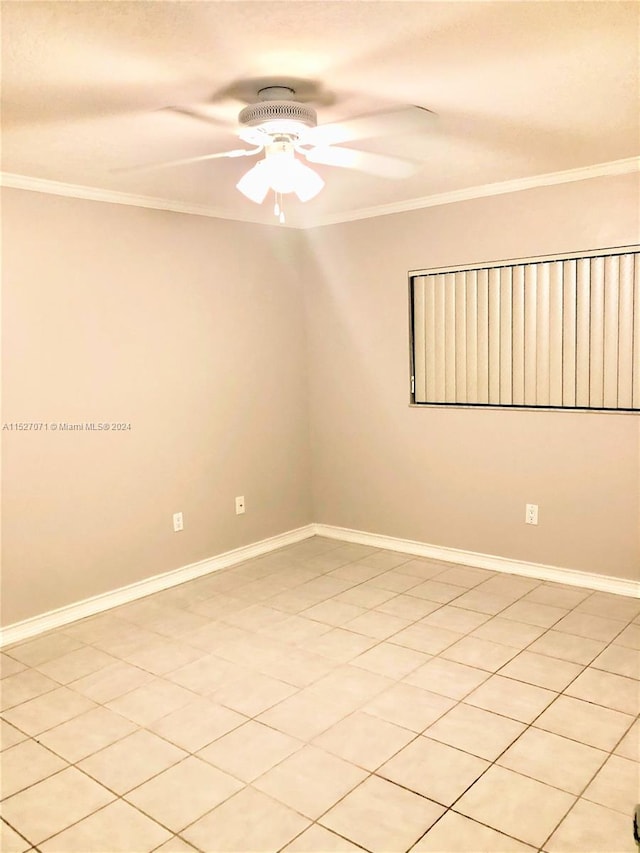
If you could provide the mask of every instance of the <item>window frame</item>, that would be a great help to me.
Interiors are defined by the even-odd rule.
[[[427,408],[452,409],[480,409],[529,412],[536,411],[629,415],[640,417],[640,408],[565,406],[546,406],[497,403],[439,402],[424,402],[416,401],[415,386],[415,347],[414,280],[420,276],[504,268],[519,265],[560,261],[576,260],[634,253],[640,253],[640,244],[626,245],[531,257],[508,259],[412,270],[408,271],[409,371],[409,407],[418,409]]]

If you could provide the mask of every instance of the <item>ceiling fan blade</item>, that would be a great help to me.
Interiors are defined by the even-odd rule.
[[[262,151],[263,146],[259,146],[251,149],[239,149],[176,160],[137,166],[115,170],[118,172],[142,172],[205,161],[209,160],[227,158],[235,158],[255,155]]]
[[[379,176],[396,179],[409,177],[418,170],[419,165],[413,162],[398,158],[352,149],[329,146],[314,148],[308,151],[303,151],[309,162],[358,170]]]
[[[305,133],[301,141],[306,144],[325,146],[385,135],[398,134],[423,130],[431,126],[435,114],[425,108],[417,106],[407,106],[359,116],[342,121],[318,126],[310,129]]]
[[[235,121],[229,120],[215,116],[205,111],[191,107],[170,106],[160,108],[159,112],[169,112],[186,116],[201,121],[218,126],[225,127],[230,127],[235,125]]]

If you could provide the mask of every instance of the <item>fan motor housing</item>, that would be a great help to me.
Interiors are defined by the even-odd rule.
[[[271,100],[252,104],[242,109],[238,117],[240,124],[246,127],[260,127],[270,122],[286,124],[294,123],[306,127],[315,127],[317,123],[317,115],[315,110],[308,105],[293,101],[281,101]],[[278,126],[274,124],[274,130]]]

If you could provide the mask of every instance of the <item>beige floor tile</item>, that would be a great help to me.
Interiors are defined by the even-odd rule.
[[[576,804],[545,845],[546,853],[596,853],[637,853],[637,848],[633,840],[629,816],[581,799]]]
[[[544,583],[524,595],[522,601],[530,601],[570,609],[574,607],[592,594],[591,590],[582,589],[553,583]]]
[[[494,577],[482,584],[481,588],[483,591],[503,597],[508,597],[514,602],[532,590],[540,585],[540,581],[532,578],[517,577],[512,575],[501,573],[496,573]]]
[[[640,625],[636,624],[630,624],[615,638],[613,642],[615,645],[619,645],[637,650],[640,650]]]
[[[101,669],[116,662],[115,658],[103,651],[89,647],[83,647],[41,664],[37,668],[40,672],[62,684],[67,684]]]
[[[276,679],[250,671],[245,671],[212,693],[211,698],[218,703],[247,716],[252,717],[268,709],[297,692],[297,688]]]
[[[591,639],[609,642],[620,633],[625,626],[623,622],[605,618],[589,613],[574,610],[554,625],[555,630]]]
[[[516,621],[545,628],[549,628],[569,613],[567,609],[556,606],[528,601],[521,600],[515,603],[506,609],[501,613],[501,617],[507,619],[512,619]]]
[[[6,853],[23,853],[32,849],[31,844],[16,832],[7,824],[4,821],[0,821],[0,849]]]
[[[421,624],[442,628],[464,635],[478,628],[489,619],[488,615],[471,610],[467,610],[451,605],[446,605],[441,607],[421,620]]]
[[[3,816],[9,823],[34,844],[38,844],[105,805],[114,799],[114,795],[75,768],[70,767],[3,801]]]
[[[415,733],[380,718],[361,712],[355,712],[314,739],[314,744],[352,763],[369,770],[374,770],[391,756],[397,752],[415,737]]]
[[[304,617],[313,620],[335,627],[340,627],[366,612],[365,609],[354,605],[333,600],[329,600],[313,606],[303,612]]]
[[[575,798],[571,795],[529,778],[497,766],[492,766],[456,804],[455,810],[495,829],[532,845],[541,846],[574,803]]]
[[[8,655],[26,665],[32,667],[53,659],[82,647],[82,641],[61,632],[52,632],[9,648],[5,650]]]
[[[196,849],[176,835],[160,846],[154,849],[154,853],[192,853]]]
[[[637,715],[640,711],[640,686],[637,680],[598,670],[590,667],[583,672],[566,690],[567,695],[601,705],[628,714]]]
[[[459,704],[428,728],[424,734],[428,737],[488,760],[494,760],[521,734],[525,727],[522,723],[464,704]]]
[[[489,677],[488,672],[454,662],[437,658],[430,661],[412,673],[405,679],[407,683],[454,699],[461,699]]]
[[[533,853],[534,848],[452,811],[448,811],[435,825],[411,850],[411,853],[458,853],[517,853]]]
[[[370,777],[342,800],[320,819],[321,825],[353,841],[372,853],[388,853],[392,851],[406,851],[440,816],[445,810],[440,806],[385,780],[374,777]]]
[[[584,799],[623,813],[628,816],[633,814],[633,809],[640,801],[640,764],[613,754],[606,762],[595,778],[583,794]]]
[[[444,604],[452,601],[464,593],[464,588],[452,584],[442,583],[437,580],[427,580],[411,589],[411,595],[431,601]]]
[[[495,672],[517,654],[518,650],[511,647],[475,637],[465,637],[441,653],[440,657],[491,672]]]
[[[430,601],[407,594],[401,594],[377,606],[376,611],[388,614],[412,621],[420,619],[432,612],[436,610],[441,606],[438,603]]]
[[[124,662],[120,661],[71,683],[70,687],[75,691],[99,703],[106,703],[140,686],[154,677],[150,673]]]
[[[352,660],[352,665],[395,679],[400,679],[429,660],[429,656],[420,652],[387,642],[383,642]]]
[[[333,670],[335,664],[322,655],[312,653],[305,648],[289,646],[284,648],[280,656],[271,656],[260,664],[260,672],[265,675],[291,686],[300,688],[305,687],[318,680]]]
[[[410,743],[377,770],[377,775],[387,779],[448,807],[472,784],[479,778],[489,765],[489,762],[433,740],[421,736]]]
[[[566,696],[559,696],[540,716],[533,724],[537,727],[607,751],[612,750],[631,725],[633,717],[601,706]]]
[[[0,750],[6,750],[27,739],[27,735],[17,729],[2,719],[0,719]]]
[[[26,740],[3,752],[0,758],[0,798],[4,799],[50,776],[66,767],[66,762],[33,740]]]
[[[284,642],[296,645],[301,644],[308,640],[319,637],[331,630],[331,626],[297,615],[287,616],[285,620],[261,630],[261,632],[269,636],[274,636]]]
[[[7,677],[2,680],[2,689],[0,693],[0,710],[4,711],[44,694],[52,691],[60,686],[57,682],[34,670],[27,670]]]
[[[214,622],[181,636],[181,642],[209,654],[215,654],[222,645],[230,643],[247,638],[250,634],[238,627],[236,627],[219,622]]]
[[[125,799],[149,816],[173,831],[179,832],[227,799],[243,787],[242,783],[197,757],[190,756],[127,794]]]
[[[335,834],[317,824],[314,824],[297,837],[293,842],[285,847],[283,853],[329,853],[361,853],[362,848]]]
[[[409,624],[409,620],[388,614],[382,613],[374,610],[368,611],[345,624],[345,629],[381,640],[386,639],[399,632]]]
[[[556,692],[518,681],[495,674],[464,699],[464,703],[500,714],[525,723],[530,723],[558,696]]]
[[[31,735],[38,734],[95,707],[95,703],[65,687],[61,687],[56,690],[47,693],[11,709],[4,714],[5,719],[23,731]]]
[[[184,751],[148,732],[142,730],[136,732],[81,761],[78,766],[95,779],[118,794],[122,794],[134,788],[183,759],[187,756]]]
[[[626,758],[640,762],[640,719],[633,724],[633,725],[619,743],[615,750],[615,754],[619,755]]]
[[[455,643],[462,638],[463,634],[422,622],[418,622],[397,633],[390,639],[392,643],[432,655],[438,654]]]
[[[523,651],[500,670],[501,675],[551,690],[560,691],[567,687],[583,669],[582,665],[526,651]]]
[[[149,730],[189,752],[196,752],[246,722],[247,718],[233,710],[219,705],[207,698],[201,697],[163,717],[148,726]]]
[[[345,591],[336,596],[335,600],[355,605],[366,609],[373,608],[395,597],[396,593],[393,591],[386,590],[368,585],[361,585]]]
[[[38,741],[71,763],[74,763],[98,751],[135,731],[136,725],[131,721],[103,707],[97,707],[54,728],[40,735]]]
[[[553,630],[550,630],[530,645],[528,651],[587,665],[607,646],[605,641],[586,638]]]
[[[512,599],[508,598],[485,591],[481,586],[468,591],[455,600],[455,606],[459,608],[465,609],[489,615],[495,615],[499,613],[512,603]]]
[[[160,676],[184,666],[203,657],[205,652],[181,642],[159,639],[158,643],[138,649],[125,656],[128,662],[155,675]]]
[[[335,668],[333,672],[311,685],[308,689],[328,701],[347,702],[352,700],[352,707],[357,707],[370,700],[387,688],[393,685],[394,681],[384,676],[361,669],[351,665],[344,665]]]
[[[455,705],[455,700],[403,683],[398,683],[381,693],[361,708],[365,712],[415,732],[421,732]]]
[[[606,760],[607,754],[603,751],[536,728],[529,728],[498,760],[498,764],[509,769],[576,795],[580,794],[586,785]]]
[[[623,621],[629,621],[640,614],[640,603],[637,598],[630,596],[626,596],[608,593],[597,592],[577,605],[576,611],[585,612]]]
[[[188,704],[195,698],[194,693],[184,688],[163,679],[156,678],[151,681],[108,703],[108,708],[142,726],[146,726],[170,712]]]
[[[41,845],[42,853],[117,853],[149,853],[170,837],[171,833],[122,800],[118,800],[83,820]]]
[[[640,650],[629,648],[619,645],[610,645],[591,664],[593,668],[604,670],[608,672],[636,679],[640,679]]]
[[[545,629],[538,626],[524,623],[501,617],[494,617],[477,628],[472,632],[471,636],[523,650],[544,633]]]
[[[375,568],[358,563],[349,563],[333,570],[328,574],[333,577],[343,578],[358,583],[368,580],[384,572],[385,569]]]
[[[258,717],[258,721],[291,736],[304,741],[312,739],[335,724],[349,714],[353,709],[353,705],[350,701],[344,704],[339,701],[326,701],[309,690],[303,690],[269,709]]]
[[[346,663],[373,646],[378,642],[376,639],[339,628],[334,628],[321,636],[302,643],[303,647],[309,651],[340,663]]]
[[[267,771],[303,746],[298,740],[254,721],[250,721],[220,738],[199,752],[198,756],[217,767],[243,781],[250,782]]]
[[[309,825],[309,821],[282,804],[258,791],[248,787],[231,798],[182,832],[182,836],[204,853],[249,853],[275,853],[300,833]]]
[[[166,674],[166,680],[179,685],[201,695],[206,695],[210,694],[235,677],[237,673],[236,667],[230,662],[212,655],[208,655]]]
[[[386,550],[376,550],[358,561],[365,565],[385,570],[389,570],[408,562],[412,558],[408,555]]]
[[[405,574],[401,569],[398,571],[394,570],[386,572],[375,577],[368,581],[366,585],[398,593],[405,593],[421,584],[421,579],[411,574]]]
[[[4,653],[0,653],[0,678],[3,679],[9,676],[17,674],[23,671],[27,668],[26,665],[18,661]]]
[[[307,745],[259,778],[252,784],[258,789],[307,817],[314,819],[318,817],[366,778],[367,772],[339,758],[313,746]]]
[[[446,569],[437,575],[437,581],[449,584],[452,584],[466,588],[472,588],[494,576],[492,572],[480,569],[460,566],[454,566]]]
[[[407,562],[402,564],[402,572],[409,575],[413,575],[424,580],[425,580],[440,574],[450,568],[452,564],[426,559],[411,559]]]

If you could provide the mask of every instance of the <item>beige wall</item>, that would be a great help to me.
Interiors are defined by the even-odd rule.
[[[409,270],[624,245],[639,242],[638,215],[640,198],[636,176],[622,176],[551,187],[331,226],[308,232],[308,256],[306,265],[314,501],[314,519],[319,522],[484,553],[627,578],[640,578],[639,416],[618,414],[417,408],[408,407],[408,313],[407,274]],[[539,526],[524,525],[525,502],[540,505]]]
[[[2,624],[8,624],[314,521],[474,551],[629,578],[640,578],[640,418],[627,415],[408,408],[407,270],[626,244],[638,241],[638,186],[633,178],[619,177],[543,189],[300,232],[11,190],[3,190],[3,422],[131,422],[131,432],[3,432],[3,515]],[[524,526],[524,503],[540,504],[540,526]],[[247,514],[237,517],[232,503],[236,494],[246,495]],[[174,535],[170,516],[183,511],[186,530]]]
[[[10,190],[3,191],[4,421],[131,422],[131,432],[3,432],[3,518],[2,623],[7,624],[311,522],[306,376],[302,297],[293,234],[288,230]],[[172,513],[184,512],[185,531],[173,534]],[[235,516],[234,496],[246,496],[247,514]]]

